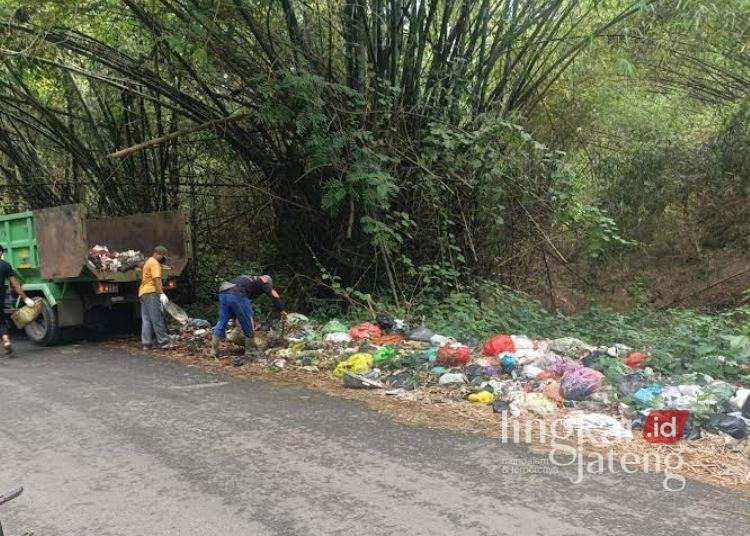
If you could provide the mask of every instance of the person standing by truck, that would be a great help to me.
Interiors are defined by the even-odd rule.
[[[282,320],[286,315],[280,296],[274,287],[272,278],[267,275],[257,276],[241,275],[228,282],[221,283],[219,294],[219,320],[215,328],[211,343],[211,354],[215,359],[218,355],[220,341],[226,337],[226,330],[229,320],[233,318],[239,323],[245,337],[245,356],[249,356],[257,347],[254,335],[253,309],[251,300],[266,294],[273,302]],[[234,361],[234,366],[241,366],[245,363],[243,356],[235,356]]]
[[[0,244],[0,289],[2,293],[3,306],[0,312],[0,335],[2,335],[2,342],[5,352],[10,355],[13,351],[12,345],[8,333],[9,327],[7,315],[5,313],[4,303],[6,294],[6,281],[9,282],[10,286],[15,293],[23,299],[25,305],[30,306],[34,306],[34,301],[26,295],[26,294],[17,278],[13,274],[13,269],[9,262],[4,260],[5,252],[5,248]]]
[[[152,254],[145,262],[142,269],[142,279],[139,290],[139,298],[141,306],[141,320],[142,324],[141,337],[144,350],[152,348],[154,343],[153,339],[155,334],[156,342],[161,349],[171,349],[172,345],[167,330],[163,307],[170,301],[163,290],[162,269],[162,264],[166,262],[167,248],[161,245],[155,247]]]

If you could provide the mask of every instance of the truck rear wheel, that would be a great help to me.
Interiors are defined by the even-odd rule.
[[[37,345],[44,346],[49,346],[58,342],[60,334],[60,330],[56,311],[43,299],[44,306],[41,313],[37,319],[30,323],[24,328],[26,334],[30,341]]]

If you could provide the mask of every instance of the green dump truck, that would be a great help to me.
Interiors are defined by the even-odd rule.
[[[115,311],[118,317],[134,320],[139,316],[137,292],[141,274],[140,267],[124,271],[106,270],[90,261],[89,252],[92,246],[105,245],[112,251],[138,250],[148,256],[155,245],[165,245],[169,251],[168,265],[164,271],[164,285],[166,289],[176,288],[176,280],[192,256],[184,216],[177,212],[150,213],[100,219],[88,219],[83,205],[66,205],[0,216],[0,243],[6,248],[5,258],[13,267],[28,296],[44,298],[43,314],[25,328],[28,338],[38,345],[49,345],[58,342],[62,328],[81,326],[101,326],[103,319]],[[6,302],[6,312],[12,310],[15,304]]]

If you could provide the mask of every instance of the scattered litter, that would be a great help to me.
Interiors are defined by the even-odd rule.
[[[431,339],[434,335],[434,332],[423,326],[419,326],[413,330],[409,333],[407,338],[413,341],[429,343]]]
[[[707,431],[715,433],[724,433],[735,439],[743,439],[747,438],[749,433],[747,425],[741,416],[724,414],[717,414],[709,419],[705,426]]]
[[[547,416],[553,414],[557,409],[557,405],[544,394],[535,392],[533,393],[529,393],[526,397],[526,409],[531,412],[541,417]]]
[[[463,345],[456,343],[449,343],[439,348],[437,354],[436,363],[448,367],[464,366],[469,362],[470,356],[469,348]]]
[[[615,418],[605,414],[595,413],[574,412],[567,416],[564,420],[565,427],[574,430],[591,433],[591,436],[596,440],[624,440],[628,441],[632,439],[633,435],[631,431],[627,429]]]
[[[374,337],[378,337],[382,335],[382,330],[377,325],[370,322],[366,322],[352,327],[348,330],[349,335],[354,339],[366,339]]]
[[[634,369],[638,368],[642,368],[648,360],[648,356],[644,353],[638,352],[633,352],[628,354],[624,361],[624,364],[629,367]]]
[[[486,404],[492,404],[495,400],[495,396],[493,393],[486,391],[481,391],[476,393],[472,393],[467,396],[467,400],[473,403]]]
[[[343,376],[343,385],[350,388],[373,389],[384,388],[384,385],[379,381],[370,379],[362,375],[346,372]]]
[[[331,332],[326,335],[324,340],[331,343],[338,344],[347,344],[352,341],[352,337],[348,333],[344,332]]]
[[[366,353],[357,353],[352,355],[346,360],[339,363],[334,370],[333,375],[340,378],[344,376],[345,373],[360,374],[367,373],[373,365],[373,360],[371,355]]]
[[[466,383],[466,377],[461,373],[452,373],[446,372],[440,376],[438,382],[440,385],[461,384]]]

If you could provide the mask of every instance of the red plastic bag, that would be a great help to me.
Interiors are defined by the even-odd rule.
[[[631,368],[641,368],[647,362],[649,358],[646,354],[639,352],[633,352],[628,354],[624,361],[625,365]]]
[[[510,335],[496,335],[484,343],[483,348],[483,352],[485,356],[497,356],[504,353],[515,353],[515,345]]]
[[[348,332],[350,336],[354,339],[365,339],[375,337],[379,337],[382,335],[382,331],[379,326],[370,322],[366,322],[356,326],[349,328]]]
[[[457,344],[448,344],[442,347],[437,351],[436,363],[446,367],[453,367],[466,365],[469,361],[470,357],[470,352],[468,347]]]

